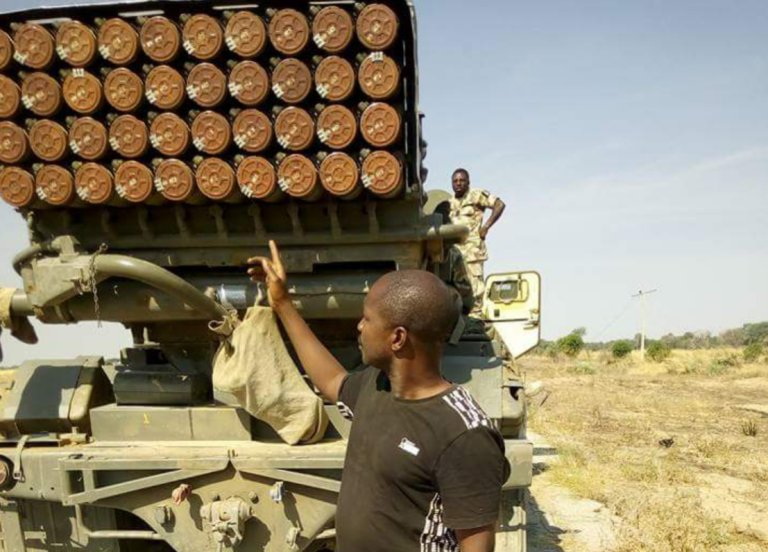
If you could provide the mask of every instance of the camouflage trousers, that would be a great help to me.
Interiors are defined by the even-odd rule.
[[[453,281],[460,293],[464,296],[471,295],[473,298],[473,303],[469,313],[471,317],[482,318],[482,313],[483,297],[485,292],[484,273],[484,261],[471,261],[467,262],[465,258],[457,248],[453,248],[451,252],[452,262]]]

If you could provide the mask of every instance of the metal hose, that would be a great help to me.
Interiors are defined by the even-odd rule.
[[[97,256],[95,262],[96,272],[109,277],[120,277],[138,281],[160,290],[190,306],[213,319],[219,319],[227,315],[227,310],[222,306],[180,277],[163,268],[149,262],[127,256],[119,255],[102,254]]]

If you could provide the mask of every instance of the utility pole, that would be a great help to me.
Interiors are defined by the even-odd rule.
[[[658,291],[656,288],[651,290],[639,290],[637,294],[632,295],[632,298],[640,298],[641,318],[641,332],[640,349],[641,361],[645,361],[645,342],[647,317],[646,316],[646,296]]]

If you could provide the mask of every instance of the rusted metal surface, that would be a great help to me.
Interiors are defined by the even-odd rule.
[[[317,135],[320,141],[325,145],[333,149],[343,149],[351,145],[357,135],[357,122],[354,113],[348,108],[341,105],[331,105],[324,108],[320,113],[317,120]]]
[[[56,122],[48,119],[44,119],[35,122],[29,129],[29,135],[31,148],[36,157],[43,161],[51,163],[58,162],[68,155],[68,135],[67,131],[63,126]]]
[[[314,17],[312,26],[313,36],[313,40],[318,47],[329,53],[338,53],[344,51],[349,45],[354,37],[355,31],[355,24],[350,14],[344,9],[338,6],[326,6],[319,11]]]
[[[349,98],[354,93],[356,78],[355,71],[351,63],[342,57],[336,56],[330,56],[325,58],[320,62],[315,70],[315,84],[317,92],[321,97],[330,101],[343,101]]]

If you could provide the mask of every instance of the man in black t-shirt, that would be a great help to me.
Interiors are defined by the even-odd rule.
[[[427,271],[409,270],[389,273],[376,282],[365,299],[363,315],[358,328],[363,361],[370,368],[349,374],[309,329],[291,302],[286,285],[286,274],[274,242],[270,242],[272,258],[258,257],[249,260],[249,274],[254,281],[266,281],[271,305],[278,315],[309,377],[324,396],[338,405],[341,413],[353,421],[344,467],[336,521],[338,552],[489,552],[493,549],[502,485],[509,473],[502,439],[480,407],[464,389],[445,380],[439,371],[444,344],[459,315],[451,292],[437,277]]]

